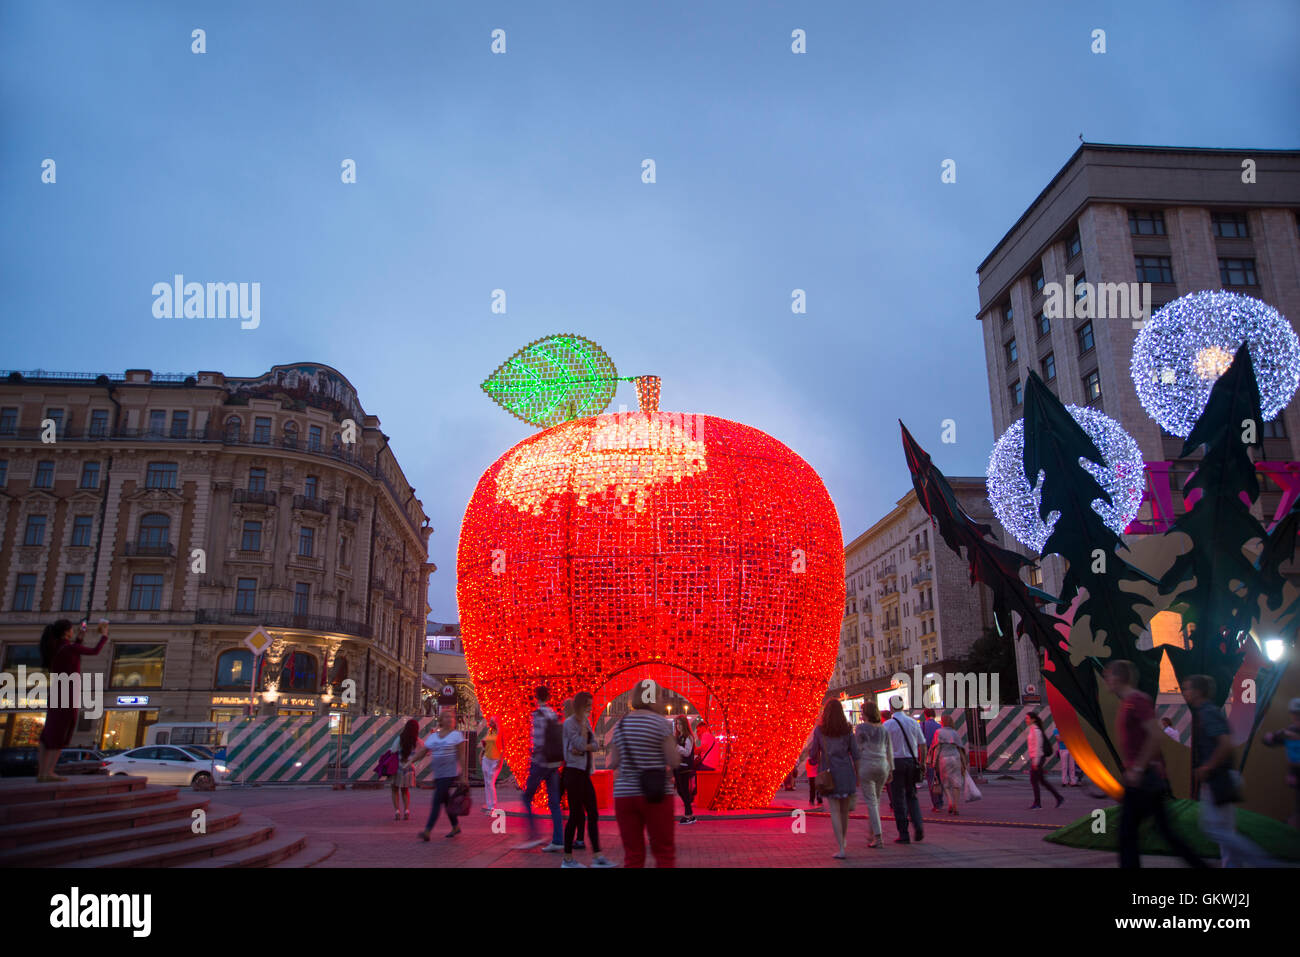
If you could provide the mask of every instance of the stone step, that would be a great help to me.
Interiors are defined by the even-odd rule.
[[[188,816],[138,827],[131,827],[32,844],[0,851],[0,866],[59,866],[86,858],[107,856],[160,844],[167,845],[199,838],[191,831],[191,821]],[[240,812],[233,807],[208,806],[206,823],[207,837],[215,837],[217,832],[233,828],[240,824]]]
[[[333,842],[316,840],[308,840],[303,848],[296,854],[289,858],[271,866],[275,868],[305,868],[315,866],[330,857],[336,851],[336,846]]]
[[[70,868],[110,868],[159,867],[170,868],[201,861],[208,861],[268,841],[274,830],[274,823],[264,818],[253,815],[244,815],[244,819],[232,827],[203,835],[195,835],[171,843],[139,847],[99,856],[84,857],[59,866]]]
[[[305,833],[275,829],[265,840],[249,846],[178,865],[179,868],[221,868],[230,867],[247,868],[276,866],[297,854],[305,847],[307,840]]]
[[[173,799],[169,802],[109,809],[97,808],[86,814],[0,826],[0,851],[33,844],[53,842],[80,836],[144,827],[160,822],[182,818],[190,821],[196,809],[207,809],[210,802],[207,797],[193,796],[177,799],[173,791]]]
[[[113,794],[142,789],[147,786],[147,778],[139,776],[117,775],[76,775],[63,782],[39,783],[30,778],[0,778],[0,806],[19,804],[39,803],[43,801],[83,797],[102,794]]]
[[[175,800],[180,792],[175,787],[151,786],[117,793],[101,794],[74,798],[50,799],[29,803],[0,805],[0,828],[7,825],[82,815],[94,810],[112,810],[163,803]]]

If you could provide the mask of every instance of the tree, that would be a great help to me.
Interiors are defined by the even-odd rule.
[[[960,667],[963,671],[976,674],[998,674],[999,699],[998,704],[1013,706],[1018,703],[1018,684],[1014,645],[990,626],[970,647],[967,657],[961,662]]]

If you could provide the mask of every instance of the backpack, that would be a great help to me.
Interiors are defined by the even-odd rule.
[[[1046,732],[1039,729],[1042,735],[1043,743],[1042,761],[1045,761],[1053,755],[1054,749],[1052,738],[1047,735]]]
[[[545,717],[542,751],[542,761],[546,764],[563,762],[565,756],[564,751],[563,728],[559,721],[549,717]],[[537,713],[541,713],[539,708]]]

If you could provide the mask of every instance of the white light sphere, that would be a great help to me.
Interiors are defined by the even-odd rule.
[[[1093,441],[1103,456],[1104,467],[1082,458],[1079,462],[1111,496],[1111,505],[1096,498],[1091,505],[1108,527],[1120,535],[1136,517],[1141,504],[1145,481],[1144,462],[1138,445],[1119,423],[1099,411],[1067,404],[1066,409]],[[1041,471],[1032,490],[1024,474],[1024,419],[1013,423],[996,442],[987,470],[988,499],[1002,525],[1008,533],[1040,554],[1059,517],[1059,512],[1052,512],[1045,523],[1040,516],[1041,490],[1045,472]]]
[[[1266,303],[1246,295],[1221,291],[1202,291],[1182,296],[1161,308],[1143,326],[1134,343],[1130,372],[1142,407],[1169,433],[1186,438],[1205,408],[1214,382],[1226,371],[1240,346],[1247,341],[1260,392],[1262,417],[1271,421],[1286,407],[1300,384],[1300,340],[1286,318]]]

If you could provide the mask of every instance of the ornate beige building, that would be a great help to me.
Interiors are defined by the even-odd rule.
[[[105,714],[97,720],[83,716],[73,743],[112,748],[135,746],[152,722],[228,720],[249,713],[251,698],[260,714],[307,715],[377,713],[416,713],[420,700],[431,526],[374,416],[364,412],[350,383],[334,369],[316,364],[293,364],[254,378],[233,378],[214,371],[184,377],[129,369],[124,376],[13,372],[0,381],[0,657],[5,672],[39,663],[36,645],[42,625],[57,618],[111,620],[111,642],[83,668],[106,675]],[[0,745],[31,743],[44,714],[19,707],[0,712]],[[260,625],[274,641],[259,662],[244,646],[243,638]]]

